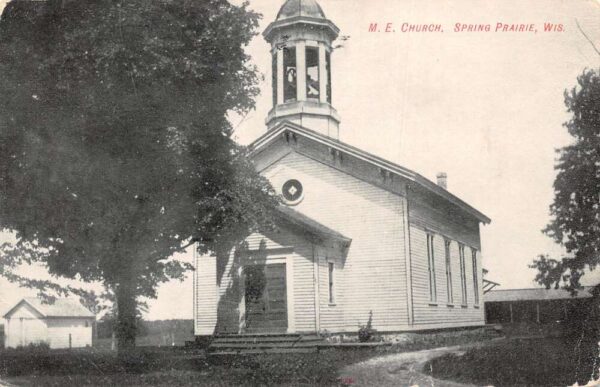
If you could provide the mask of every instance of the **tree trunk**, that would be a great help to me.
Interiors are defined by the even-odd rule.
[[[123,352],[135,347],[136,331],[136,296],[133,278],[123,278],[116,288],[117,312],[116,334],[117,338],[117,348],[119,352]]]

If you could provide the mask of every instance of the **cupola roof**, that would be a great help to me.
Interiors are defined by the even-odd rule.
[[[323,19],[327,19],[322,9],[318,3],[314,0],[287,0],[280,9],[277,16],[276,20],[278,21],[300,16],[314,18]]]

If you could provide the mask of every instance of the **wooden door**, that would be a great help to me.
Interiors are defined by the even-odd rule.
[[[245,298],[246,320],[246,331],[253,333],[279,333],[286,332],[288,326],[287,317],[286,267],[284,262],[280,264],[256,265],[246,266],[244,270],[245,276]]]

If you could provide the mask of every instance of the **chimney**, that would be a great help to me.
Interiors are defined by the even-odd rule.
[[[445,172],[441,172],[437,174],[437,185],[445,189],[447,189],[447,175]]]

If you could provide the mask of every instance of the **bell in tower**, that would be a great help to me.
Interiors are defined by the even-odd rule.
[[[338,27],[325,17],[324,12],[315,0],[287,0],[280,10],[275,21],[270,24],[263,33],[264,38],[271,44],[272,60],[272,69],[273,107],[269,113],[266,122],[268,129],[275,127],[279,122],[287,120],[334,138],[338,140],[340,118],[332,105],[331,64],[332,42],[337,38],[339,31]]]

